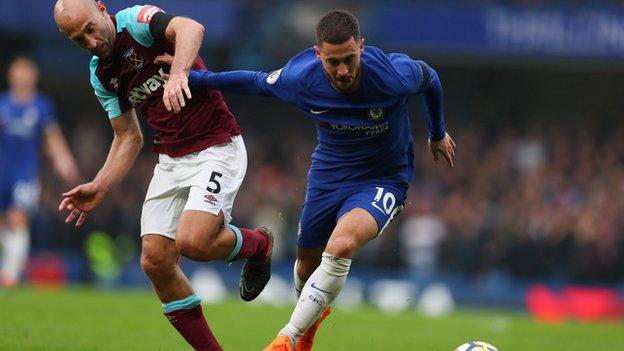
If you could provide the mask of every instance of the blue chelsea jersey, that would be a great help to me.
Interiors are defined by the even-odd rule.
[[[191,85],[205,85],[228,91],[273,96],[292,103],[317,123],[318,144],[312,156],[312,164],[309,174],[309,186],[324,189],[334,189],[342,186],[378,183],[407,184],[413,177],[413,143],[407,105],[409,96],[423,93],[432,140],[439,140],[445,135],[442,111],[442,92],[436,72],[423,62],[413,60],[404,54],[385,54],[379,49],[368,46],[361,57],[361,83],[358,90],[347,94],[336,91],[326,77],[322,64],[311,47],[293,58],[281,69],[270,73],[237,71],[217,73],[205,72],[191,74]]]
[[[3,180],[10,181],[17,179],[28,179],[38,176],[41,142],[46,127],[55,121],[54,106],[50,100],[43,95],[39,94],[30,102],[24,104],[16,103],[8,92],[0,96],[0,170]]]

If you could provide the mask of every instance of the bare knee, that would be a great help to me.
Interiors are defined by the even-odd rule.
[[[334,256],[342,258],[352,258],[360,247],[360,243],[354,238],[346,236],[334,238],[330,241],[326,249],[326,252]]]
[[[158,255],[143,253],[141,256],[141,266],[145,274],[150,278],[152,278],[167,275],[167,272],[174,270],[174,265],[168,260]]]
[[[160,251],[147,247],[144,243],[140,261],[141,267],[148,278],[152,279],[168,275],[175,271],[175,268],[177,264],[177,255],[168,253],[167,251]]]
[[[368,242],[376,237],[378,232],[378,226],[373,216],[365,210],[361,208],[355,208],[350,211],[339,219],[337,224],[327,244],[325,251],[331,255],[341,258],[352,259],[359,249]]]

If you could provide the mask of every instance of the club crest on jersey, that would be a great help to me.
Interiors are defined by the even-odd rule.
[[[374,120],[378,120],[384,117],[385,113],[385,111],[381,108],[372,108],[367,111],[367,115],[369,119]]]
[[[135,69],[139,69],[143,67],[143,58],[140,54],[135,51],[133,47],[129,47],[123,55],[124,59]]]

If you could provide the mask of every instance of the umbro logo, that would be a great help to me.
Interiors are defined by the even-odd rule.
[[[213,205],[216,205],[216,202],[218,202],[218,199],[214,196],[211,194],[206,194],[208,195],[204,195],[205,199],[204,201],[209,203]]]

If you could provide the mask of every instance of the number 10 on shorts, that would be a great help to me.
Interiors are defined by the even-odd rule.
[[[394,194],[390,192],[386,192],[384,188],[380,187],[376,187],[377,191],[374,199],[371,203],[374,207],[378,209],[388,215],[391,215],[396,204],[396,199]]]

